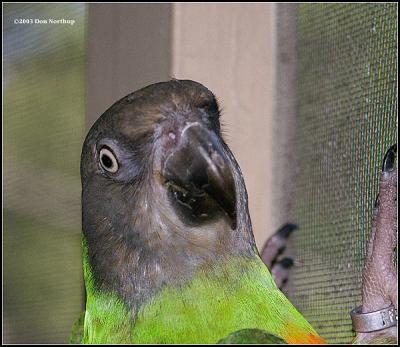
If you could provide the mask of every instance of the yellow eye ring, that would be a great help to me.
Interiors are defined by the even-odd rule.
[[[117,160],[114,154],[108,149],[103,147],[100,151],[99,155],[100,163],[101,167],[108,172],[112,173],[116,173],[119,167]]]

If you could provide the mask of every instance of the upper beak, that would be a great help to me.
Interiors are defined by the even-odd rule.
[[[161,173],[167,181],[171,182],[177,189],[181,189],[192,197],[192,200],[188,199],[185,203],[190,205],[190,201],[196,201],[196,197],[203,197],[206,195],[214,201],[231,220],[234,229],[236,226],[236,198],[235,185],[229,159],[226,154],[222,141],[216,133],[197,122],[188,123],[180,130],[175,143],[170,149],[163,164]]]

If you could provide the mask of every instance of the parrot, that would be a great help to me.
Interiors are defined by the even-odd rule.
[[[190,343],[213,344],[253,343],[272,344],[322,344],[326,342],[290,302],[278,287],[257,249],[249,213],[247,193],[241,169],[222,135],[219,104],[214,94],[200,83],[190,80],[172,80],[155,83],[129,94],[115,103],[98,118],[86,136],[81,153],[83,271],[85,287],[85,309],[71,333],[71,342],[105,344],[186,344]]]

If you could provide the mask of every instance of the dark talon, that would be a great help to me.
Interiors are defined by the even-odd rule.
[[[276,263],[278,264],[284,268],[285,269],[287,269],[293,266],[294,265],[294,261],[292,257],[286,257]]]
[[[376,197],[374,205],[374,209],[378,208],[379,204],[379,192]]]
[[[286,239],[287,238],[289,237],[291,233],[297,229],[298,229],[298,226],[295,224],[288,223],[284,225],[276,232],[276,235]]]
[[[389,148],[384,157],[382,167],[382,172],[386,172],[390,171],[394,168],[394,164],[396,159],[397,148],[397,144],[394,144]]]
[[[294,261],[293,258],[289,257],[285,257],[280,260],[276,262],[273,266],[271,270],[271,273],[279,289],[282,290],[285,286],[285,285],[288,281],[290,270],[294,265]]]
[[[284,278],[282,281],[282,283],[280,287],[279,285],[279,290],[283,291],[284,288],[288,281],[288,278]]]

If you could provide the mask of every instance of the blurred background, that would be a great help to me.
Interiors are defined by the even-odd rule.
[[[79,158],[83,139],[85,135],[85,94],[87,6],[78,4],[4,4],[3,21],[3,66],[4,72],[3,87],[4,108],[3,125],[4,144],[3,155],[4,180],[3,235],[3,343],[57,343],[67,342],[68,333],[82,306],[82,279],[80,241],[81,226]],[[15,24],[14,19],[38,19],[58,18],[75,19],[75,25]]]
[[[249,195],[250,210],[257,244],[260,249],[267,238],[284,222],[296,222],[300,228],[289,246],[298,263],[289,282],[288,297],[329,342],[348,343],[353,335],[349,311],[361,302],[361,275],[366,239],[370,229],[372,206],[377,192],[381,161],[387,148],[397,141],[397,3],[357,4],[167,4],[8,4],[3,5],[4,130],[3,287],[3,343],[67,343],[70,330],[83,307],[83,292],[80,243],[81,231],[79,166],[81,145],[91,124],[113,103],[130,92],[149,84],[174,77],[197,80],[215,93],[222,107],[225,138],[242,168]],[[22,24],[23,19],[56,19],[73,20],[75,24]]]

